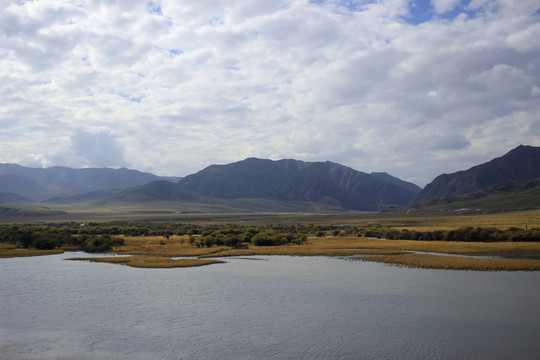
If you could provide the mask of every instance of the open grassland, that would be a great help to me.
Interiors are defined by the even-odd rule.
[[[500,229],[506,229],[512,227],[521,227],[528,226],[529,228],[540,227],[540,209],[529,210],[502,212],[484,214],[482,213],[470,213],[448,212],[437,214],[427,214],[422,212],[410,211],[408,215],[406,212],[401,211],[393,213],[384,213],[373,215],[366,215],[359,217],[358,221],[354,225],[365,225],[371,223],[378,223],[398,229],[406,229],[419,231],[450,230],[468,226],[477,227],[492,227]]]
[[[224,261],[207,259],[173,259],[165,257],[132,256],[127,256],[123,257],[112,257],[90,258],[70,258],[66,260],[88,261],[109,263],[126,265],[131,267],[144,268],[169,268],[192,267],[202,266],[219,263],[224,263]]]
[[[379,256],[366,257],[361,260],[373,261],[402,266],[418,268],[446,269],[459,270],[496,271],[514,271],[518,270],[527,271],[536,271],[540,270],[540,260],[514,259],[487,259],[469,258],[450,256],[441,256],[426,254],[403,254],[399,255]]]
[[[18,249],[14,246],[10,244],[6,243],[0,243],[0,258],[26,257],[35,256],[48,255],[64,253],[62,249],[45,250],[29,249]]]
[[[483,213],[474,209],[467,211],[431,211],[407,209],[380,213],[351,211],[341,212],[337,211],[267,212],[252,212],[224,211],[216,212],[212,209],[203,207],[191,209],[185,203],[158,202],[154,203],[144,203],[144,207],[138,205],[131,208],[127,205],[104,207],[91,207],[86,204],[55,204],[50,206],[55,209],[66,212],[61,215],[32,217],[6,217],[0,216],[0,223],[37,223],[73,221],[86,222],[92,221],[97,222],[126,221],[195,224],[199,225],[220,224],[254,225],[303,224],[364,226],[375,223],[399,229],[405,228],[418,231],[449,230],[466,226],[479,227],[495,227],[501,229],[506,229],[513,226],[522,227],[540,227],[540,209],[530,210]]]

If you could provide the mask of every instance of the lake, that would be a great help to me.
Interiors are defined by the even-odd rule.
[[[227,263],[195,268],[161,269],[140,269],[112,264],[62,260],[68,257],[89,255],[81,253],[68,253],[43,257],[0,259],[0,359],[360,359],[537,359],[540,352],[540,272],[486,272],[408,269],[381,264],[326,257],[263,256],[226,259]]]

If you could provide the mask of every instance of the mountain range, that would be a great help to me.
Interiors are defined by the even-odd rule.
[[[288,159],[276,161],[251,158],[242,161],[226,165],[213,165],[195,174],[187,176],[179,181],[178,185],[195,193],[214,198],[225,199],[257,198],[284,201],[297,201],[314,202],[341,207],[345,209],[375,211],[392,205],[403,206],[410,202],[416,194],[400,184],[349,168],[342,165],[330,162],[306,162]]]
[[[438,176],[423,189],[413,184],[381,172],[368,174],[333,162],[307,162],[289,159],[275,161],[264,159],[251,158],[224,165],[212,165],[198,172],[183,178],[163,177],[128,169],[74,169],[62,167],[35,169],[12,164],[0,164],[0,203],[19,204],[45,202],[49,206],[65,204],[93,204],[94,208],[116,206],[161,209],[176,203],[174,210],[196,208],[202,211],[302,211],[345,210],[378,211],[391,207],[422,206],[448,207],[452,204],[481,206],[490,204],[507,208],[519,206],[536,207],[540,205],[540,148],[522,145],[500,157],[463,171]]]
[[[43,169],[32,169],[10,164],[0,164],[0,188],[4,198],[39,201],[46,200],[47,203],[92,202],[98,201],[103,204],[126,202],[171,201],[198,203],[222,203],[226,201],[245,199],[257,199],[279,202],[318,203],[335,209],[376,211],[391,206],[403,206],[411,202],[420,190],[416,185],[401,180],[384,173],[367,174],[339,164],[330,162],[307,162],[290,159],[275,161],[265,159],[250,158],[226,165],[212,165],[196,173],[181,179],[175,178],[163,178],[151,174],[125,169],[73,169],[58,167]]]
[[[157,180],[165,180],[176,181],[180,178],[156,176],[152,174],[124,168],[117,169],[105,168],[92,168],[76,169],[58,166],[49,168],[29,168],[14,164],[0,164],[0,192],[4,195],[0,195],[0,200],[10,197],[19,196],[35,201],[42,201],[55,196],[60,197],[86,193],[99,190],[108,190],[138,186]]]
[[[331,162],[306,162],[288,159],[276,161],[252,158],[225,165],[212,165],[194,174],[185,177],[174,183],[163,181],[156,181],[115,194],[108,200],[118,202],[169,201],[208,203],[223,203],[223,201],[237,201],[243,199],[256,199],[277,202],[316,203],[337,209],[375,211],[392,205],[403,206],[410,202],[418,192],[407,190],[415,185],[394,178],[389,175],[383,180],[371,175]]]

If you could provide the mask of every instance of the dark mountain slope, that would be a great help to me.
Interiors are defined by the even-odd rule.
[[[525,181],[540,177],[540,147],[525,146],[520,145],[503,156],[492,160],[488,162],[471,168],[467,170],[449,174],[442,174],[436,178],[421,191],[415,199],[415,203],[422,203],[432,199],[441,198],[446,198],[462,194],[471,193],[486,187],[500,184],[504,184],[513,181]]]
[[[417,194],[423,189],[421,188],[415,184],[402,180],[393,176],[392,176],[385,172],[373,172],[369,174],[383,181],[394,184],[395,185],[400,186],[411,192],[415,194]]]
[[[488,211],[496,211],[526,209],[540,208],[540,178],[524,181],[515,181],[483,188],[475,192],[442,199],[433,199],[420,205],[419,209],[429,209],[438,211],[445,210],[467,209],[471,210]]]
[[[287,159],[276,161],[252,158],[226,165],[213,165],[195,174],[186,177],[179,181],[180,185],[201,195],[223,199],[258,198],[285,201],[301,201],[320,202],[332,205],[338,205],[348,209],[363,210],[377,210],[390,205],[405,205],[413,199],[414,194],[398,186],[378,179],[368,174],[337,164],[329,162],[306,162]]]

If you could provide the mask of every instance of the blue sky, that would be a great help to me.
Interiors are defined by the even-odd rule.
[[[38,0],[0,2],[0,162],[36,167],[64,166],[79,167],[127,167],[163,175],[185,176],[212,164],[230,163],[249,157],[337,162],[364,172],[383,171],[423,186],[441,173],[462,170],[501,155],[520,144],[540,145],[540,5],[537,0],[374,0],[370,1],[308,0],[145,0]]]

